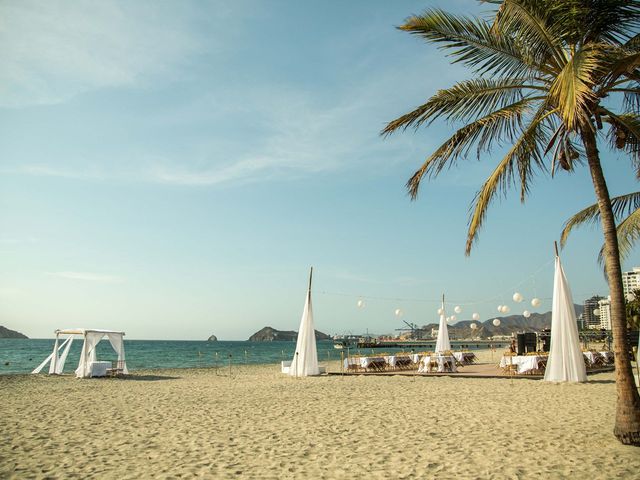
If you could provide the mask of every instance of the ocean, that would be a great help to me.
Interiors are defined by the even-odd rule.
[[[131,372],[142,369],[224,367],[247,364],[276,364],[284,360],[291,360],[295,350],[295,342],[277,342],[221,341],[214,342],[200,341],[139,340],[125,340],[125,347],[127,366]],[[0,339],[0,374],[22,374],[29,373],[34,369],[53,351],[54,339]],[[341,353],[347,356],[347,350],[334,349],[332,341],[318,341],[317,346],[319,362],[341,359]],[[72,374],[78,364],[82,343],[82,337],[76,337],[73,343],[65,364],[64,373]],[[116,355],[106,339],[98,343],[97,354],[98,360],[116,361]],[[350,349],[351,354],[359,353],[364,354],[373,353],[373,349]],[[385,348],[384,351],[391,353],[401,349]],[[48,372],[48,366],[43,371]]]

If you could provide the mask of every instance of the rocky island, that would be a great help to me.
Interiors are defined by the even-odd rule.
[[[268,326],[263,328],[249,337],[248,341],[264,342],[269,341],[296,341],[297,337],[297,331],[283,331],[277,330]],[[315,329],[316,340],[331,340],[330,336]]]
[[[212,335],[206,340],[210,342],[214,342],[218,341],[217,337],[214,335]]]
[[[4,327],[5,326],[0,326],[0,338],[5,338],[24,339],[28,339],[28,337],[21,333],[16,331],[14,331]]]

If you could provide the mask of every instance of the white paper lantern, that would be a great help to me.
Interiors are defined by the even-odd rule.
[[[493,325],[497,327],[498,326],[499,326],[501,322],[498,318],[494,319],[492,323],[493,323]]]
[[[402,314],[402,310],[398,308],[398,309],[395,310],[395,315],[397,316],[401,316]]]
[[[514,302],[519,303],[523,301],[523,296],[518,292],[517,292],[513,294],[513,298],[512,296]]]
[[[457,317],[454,315],[453,314],[450,318],[450,320],[452,323],[456,321]]]
[[[510,311],[510,307],[506,305],[504,305],[502,311],[504,313],[509,313]]]
[[[361,308],[364,307],[364,301],[360,299],[360,300],[357,301],[357,307]]]
[[[479,313],[473,313],[472,315],[472,319],[477,321],[478,319],[479,321],[480,317]]]
[[[460,306],[456,306],[454,309],[455,313],[457,313],[458,314],[462,312],[462,308]]]
[[[538,307],[539,306],[541,302],[539,298],[533,298],[531,301],[531,305],[534,307]]]
[[[438,315],[442,315],[444,313],[444,309],[443,308],[439,308],[437,311]]]
[[[471,329],[474,330],[478,327],[477,326],[476,323],[471,323],[470,326]]]
[[[504,305],[498,305],[497,310],[499,311],[497,312],[502,312],[503,306]]]
[[[600,310],[598,309],[594,309],[593,311],[593,315],[598,316],[600,316]]]
[[[531,314],[528,310],[526,310],[523,312],[523,316],[526,318],[529,318]]]

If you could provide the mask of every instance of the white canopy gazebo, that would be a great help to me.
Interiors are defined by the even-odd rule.
[[[585,364],[579,341],[574,305],[571,291],[556,248],[554,284],[552,306],[551,335],[551,342],[549,356],[545,372],[544,380],[554,382],[586,382],[587,380]]]
[[[56,336],[53,351],[32,373],[39,373],[49,363],[49,374],[62,374],[68,353],[75,336],[82,335],[84,340],[77,369],[75,371],[76,377],[83,378],[106,375],[107,369],[111,369],[111,362],[98,362],[96,355],[96,346],[102,339],[107,338],[117,355],[117,368],[125,374],[129,373],[125,361],[125,354],[123,338],[124,332],[94,329],[68,329],[55,331]],[[69,335],[60,345],[60,335]]]

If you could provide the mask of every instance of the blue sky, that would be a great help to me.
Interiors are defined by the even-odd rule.
[[[463,305],[462,320],[479,311],[483,320],[497,316],[496,306],[507,302],[515,314],[526,308],[509,300],[514,291],[544,299],[539,311],[550,310],[553,246],[567,217],[595,200],[587,171],[583,169],[571,175],[539,176],[525,205],[521,205],[516,192],[495,203],[471,257],[464,257],[468,205],[501,152],[465,162],[424,186],[417,202],[409,201],[403,185],[423,160],[454,128],[444,124],[383,139],[377,134],[386,123],[467,74],[461,67],[450,65],[442,52],[393,27],[429,5],[478,13],[487,9],[471,1],[435,2],[337,1],[296,2],[283,0],[218,2],[3,2],[0,6],[0,212],[0,324],[34,337],[50,337],[54,329],[79,326],[125,330],[128,338],[203,339],[214,333],[221,339],[244,339],[266,324],[281,329],[298,329],[310,265],[314,265],[314,310],[317,329],[330,333],[391,332],[405,320],[422,324],[435,321],[438,299],[444,291],[451,303]],[[577,302],[608,291],[596,258],[602,240],[599,229],[585,229],[575,233],[561,256]],[[612,195],[636,189],[633,173],[623,155],[602,153]],[[624,267],[640,264],[636,253]],[[363,297],[364,309],[355,305]]]

